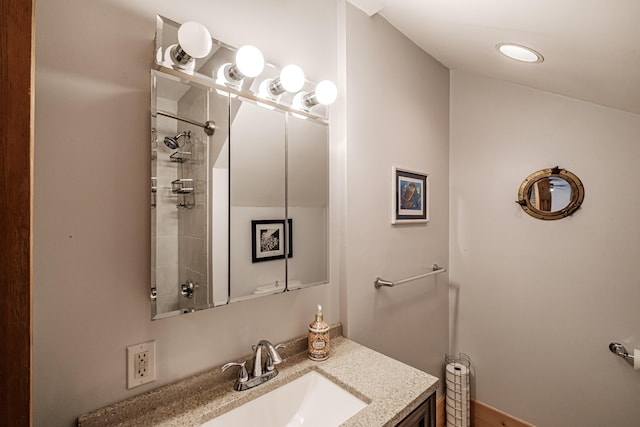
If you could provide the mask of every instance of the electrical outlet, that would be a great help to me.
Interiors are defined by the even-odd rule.
[[[130,346],[127,347],[127,388],[130,389],[156,380],[155,357],[155,340]]]
[[[145,352],[135,353],[134,358],[134,379],[139,380],[147,377],[149,372],[148,369],[149,351],[143,351]]]

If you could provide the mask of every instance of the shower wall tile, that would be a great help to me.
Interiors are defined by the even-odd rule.
[[[194,237],[205,238],[206,214],[205,206],[202,204],[196,204],[193,209],[190,209],[189,212],[182,217],[180,225],[182,234],[185,237]]]
[[[176,310],[178,306],[178,264],[177,253],[178,229],[177,196],[171,192],[171,182],[177,178],[177,164],[171,161],[169,157],[172,152],[162,142],[165,136],[174,136],[177,132],[177,125],[175,120],[163,117],[158,117],[156,123],[155,145],[157,157],[152,163],[154,168],[150,175],[156,177],[155,207],[151,209],[152,236],[151,245],[151,259],[156,261],[151,267],[151,285],[155,286],[157,294],[156,307],[159,313]],[[173,112],[177,112],[177,102],[163,102],[159,101],[158,107]]]
[[[174,265],[159,266],[155,268],[155,283],[157,295],[156,306],[159,313],[162,313],[168,311],[172,311],[178,308],[179,287],[178,274],[178,264],[172,264]]]
[[[182,272],[182,268],[186,266],[187,259],[186,248],[186,244],[185,237],[181,235],[178,238],[178,265],[182,267],[180,271]],[[184,278],[181,274],[180,276],[180,280],[183,280]]]
[[[184,244],[184,266],[192,270],[202,273],[206,273],[206,264],[205,260],[206,256],[205,249],[205,240],[200,238],[184,237],[182,240]]]
[[[196,195],[200,198],[197,200],[201,203],[204,203],[207,189],[207,169],[203,161],[199,164],[195,165],[193,173],[197,183],[196,190]],[[198,155],[203,158],[206,154],[202,153]],[[196,144],[203,148],[205,144]]]
[[[156,289],[159,295],[169,295],[177,293],[178,285],[178,267],[175,263],[174,265],[160,266],[156,268]]]
[[[172,194],[166,194],[171,192],[165,191],[157,193],[157,198],[159,201],[158,205],[155,209],[156,232],[156,236],[171,236],[178,237],[178,209],[176,208],[174,198]]]
[[[174,298],[158,298],[156,301],[157,313],[166,313],[174,311],[180,308],[178,303],[177,296]]]
[[[204,167],[206,159],[205,155],[206,153],[206,149],[207,139],[204,133],[200,133],[195,140],[193,150],[194,156],[194,160],[193,164],[197,167]]]
[[[191,301],[180,301],[181,307],[192,308],[196,305],[206,305],[206,290],[207,286],[206,279],[206,214],[207,176],[206,159],[207,147],[206,143],[208,139],[202,128],[188,125],[183,129],[192,131],[190,150],[192,154],[190,160],[182,164],[182,176],[194,179],[193,207],[179,212],[179,260],[181,280],[191,280],[199,285],[194,297]],[[196,88],[192,88],[184,94],[178,104],[179,114],[204,123],[207,119],[207,92]],[[204,298],[201,292],[205,292]]]
[[[156,236],[156,267],[164,266],[177,265],[178,261],[178,240],[177,236]]]
[[[203,264],[205,255],[204,252],[204,240],[196,238],[181,236],[179,239],[179,248],[178,261],[182,272],[182,269],[186,268],[197,271],[203,271],[198,266]]]

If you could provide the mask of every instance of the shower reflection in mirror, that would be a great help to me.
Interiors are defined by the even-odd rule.
[[[155,284],[156,297],[154,301],[156,314],[189,312],[195,310],[199,304],[207,305],[206,299],[202,301],[203,294],[200,290],[200,284],[206,285],[206,271],[194,256],[187,255],[205,246],[204,223],[200,218],[205,204],[204,195],[206,191],[203,182],[197,178],[204,170],[204,149],[207,137],[203,128],[165,115],[158,114],[153,118],[156,138],[155,148],[156,154],[152,159],[152,170],[155,206],[152,210],[152,283]],[[157,101],[163,109],[173,111],[181,110],[180,106],[160,97]],[[193,283],[193,296],[189,299],[182,291],[181,284]],[[160,90],[163,91],[164,85],[160,83]]]

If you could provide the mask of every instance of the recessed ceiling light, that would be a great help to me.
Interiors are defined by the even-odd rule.
[[[539,53],[528,47],[516,44],[510,43],[501,43],[495,46],[499,52],[512,59],[524,62],[533,63],[540,63],[544,61],[543,56]]]

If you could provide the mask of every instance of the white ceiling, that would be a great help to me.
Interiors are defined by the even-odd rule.
[[[371,15],[377,12],[423,49],[450,69],[467,71],[640,114],[640,0],[348,0]],[[499,42],[511,42],[531,47],[544,56],[544,62],[539,64],[520,63],[509,59],[498,53],[495,47]]]

